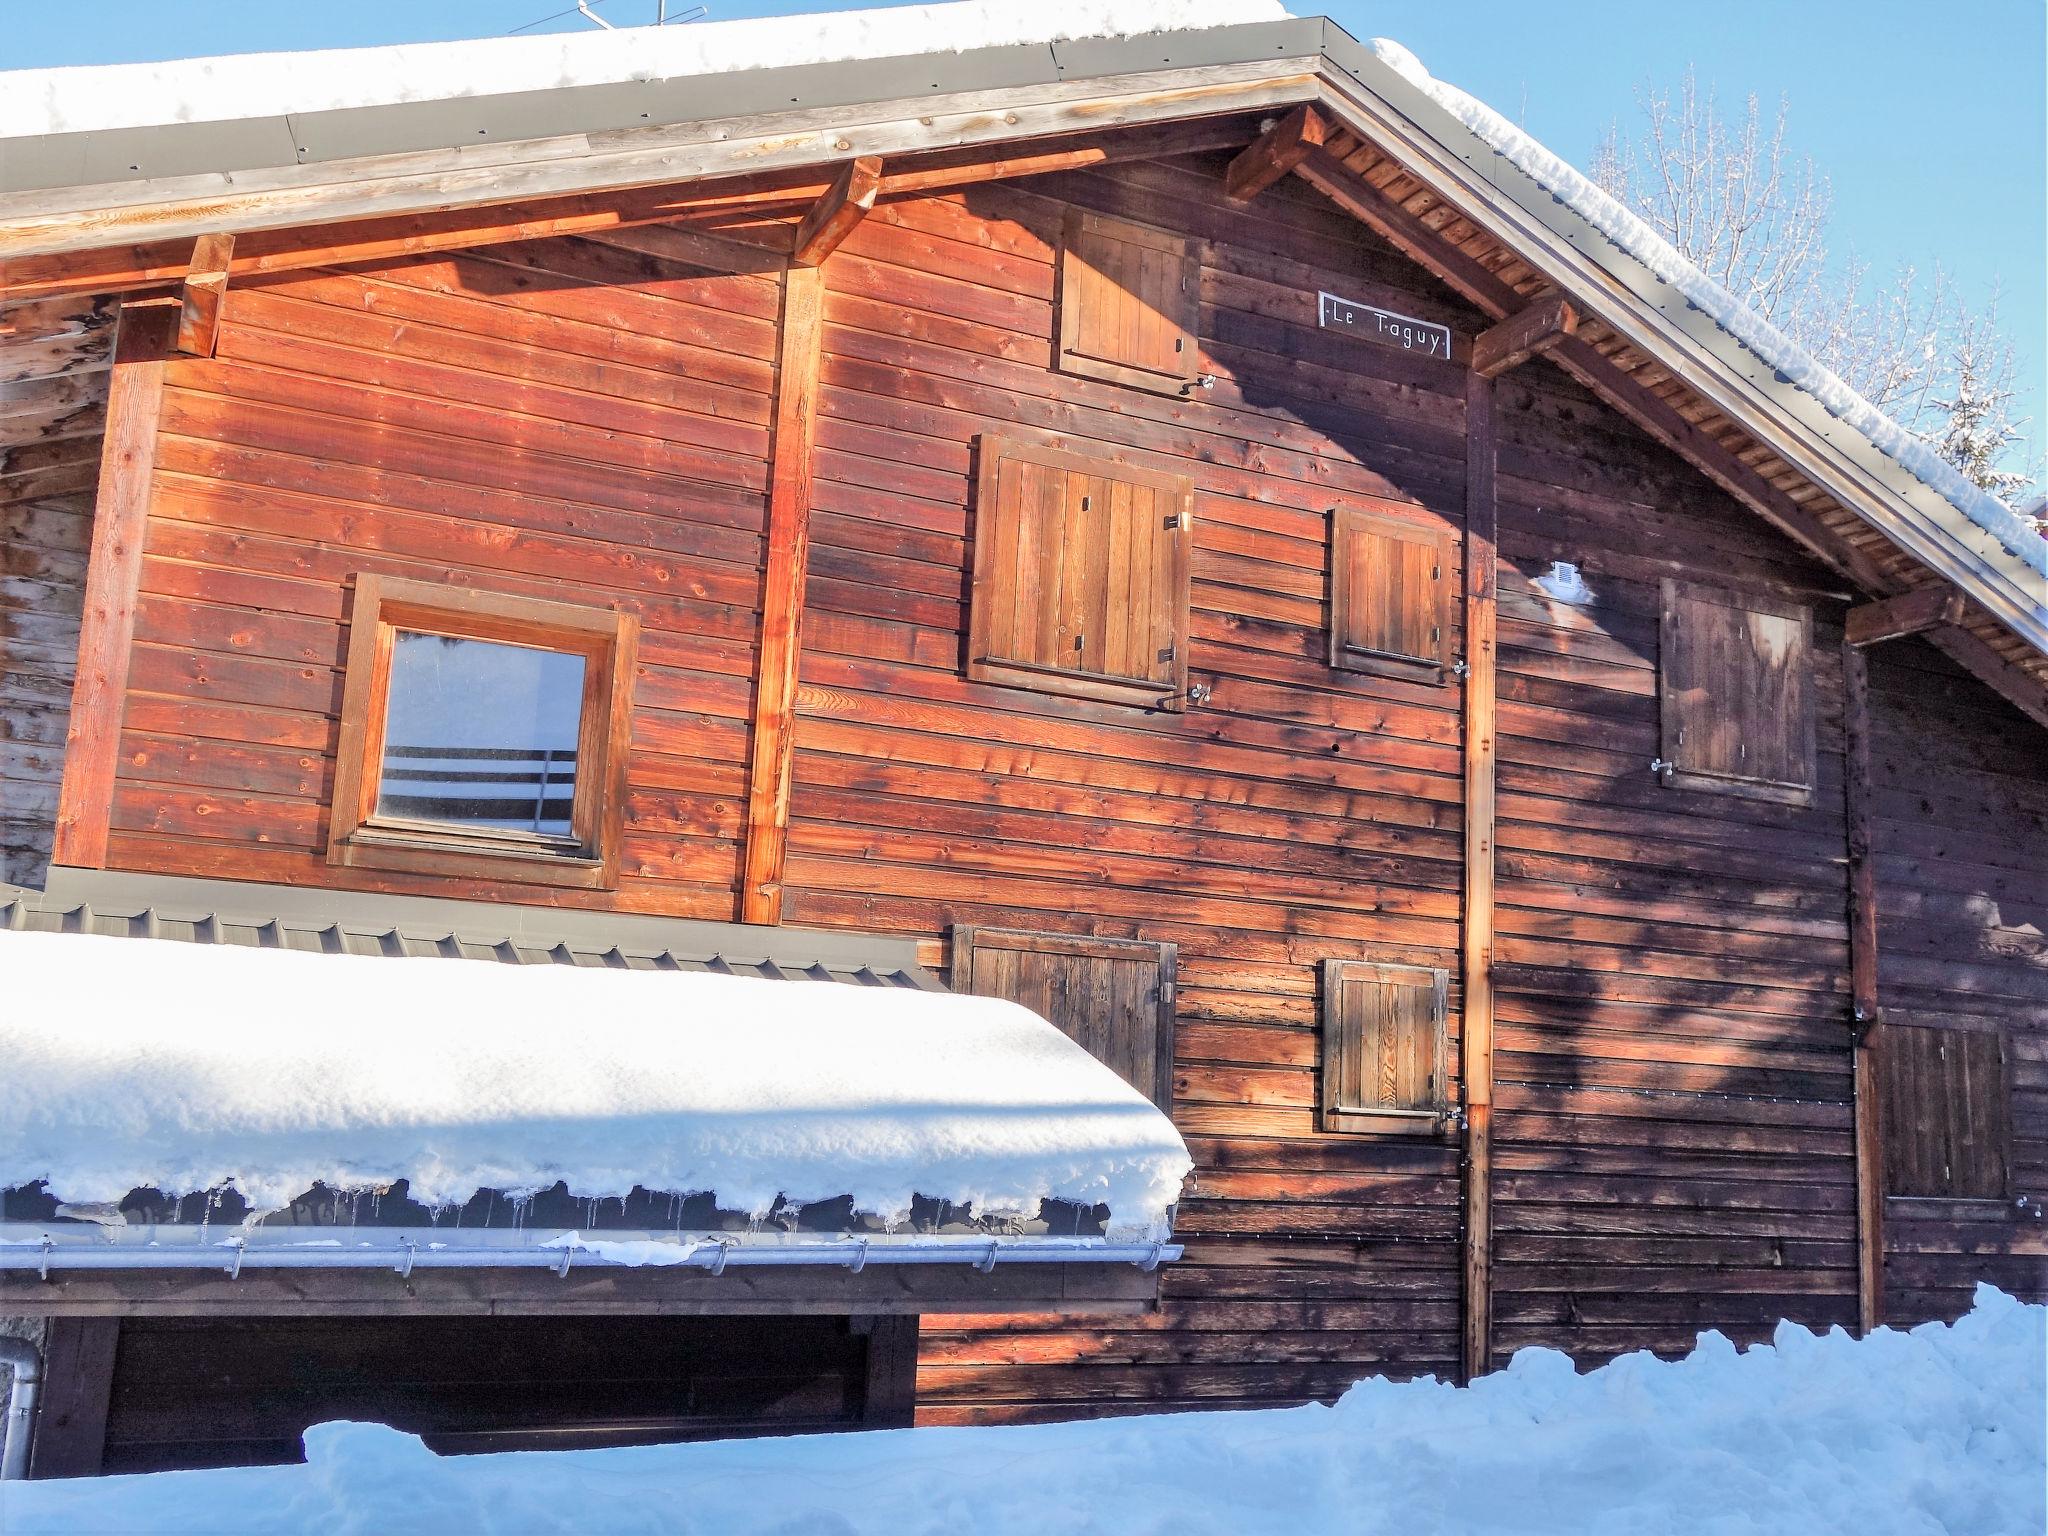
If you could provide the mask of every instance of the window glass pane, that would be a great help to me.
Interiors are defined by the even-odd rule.
[[[510,644],[400,630],[396,633],[390,670],[384,754],[376,813],[379,817],[446,822],[563,835],[570,834],[585,658]]]

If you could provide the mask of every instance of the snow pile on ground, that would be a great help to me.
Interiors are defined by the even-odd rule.
[[[257,1209],[280,1207],[317,1183],[354,1190],[409,1180],[411,1198],[429,1206],[462,1203],[482,1188],[523,1194],[566,1181],[573,1196],[714,1192],[723,1208],[766,1213],[778,1194],[797,1204],[852,1195],[858,1210],[900,1220],[916,1194],[995,1212],[1035,1212],[1043,1196],[1109,1206],[1112,1235],[1161,1237],[1191,1160],[1177,1132],[1155,1106],[1043,1019],[1011,1002],[906,989],[692,973],[313,954],[127,938],[0,931],[0,1189],[47,1179],[57,1199],[89,1205],[152,1186],[172,1196],[232,1184]]]
[[[225,56],[145,64],[73,67],[0,73],[0,137],[243,118],[630,81],[660,80],[754,69],[1152,33],[1285,18],[1287,11],[1277,0],[963,0],[831,13],[353,49]]]
[[[1923,441],[1905,430],[1734,295],[1702,273],[1646,223],[1569,164],[1483,102],[1432,76],[1414,55],[1396,41],[1377,37],[1367,45],[1372,52],[1498,153],[1681,294],[1736,339],[1892,459],[1944,497],[2024,561],[2048,575],[2048,542],[2033,532],[2010,508],[1966,479]]]
[[[1293,1536],[1339,1530],[1441,1536],[1759,1536],[1809,1532],[1872,1536],[2038,1536],[2044,1527],[2044,1312],[1984,1287],[1966,1319],[1858,1341],[1781,1324],[1774,1344],[1740,1353],[1714,1333],[1677,1364],[1635,1354],[1582,1377],[1560,1353],[1524,1350],[1506,1370],[1462,1391],[1432,1382],[1361,1382],[1333,1407],[1123,1419],[1026,1428],[928,1429],[628,1449],[437,1458],[412,1436],[366,1424],[324,1424],[306,1435],[309,1465],[0,1485],[0,1526],[14,1536],[87,1536],[108,1531],[278,1533],[660,1533],[664,1536],[1039,1536],[1048,1532],[1138,1536]]]

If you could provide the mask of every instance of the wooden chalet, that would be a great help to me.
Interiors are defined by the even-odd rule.
[[[2048,604],[2040,550],[1887,454],[1378,52],[1323,19],[1293,20],[0,140],[0,867],[19,913],[229,912],[425,932],[564,931],[595,953],[636,923],[702,960],[686,925],[738,925],[763,957],[826,947],[1034,1007],[1171,1113],[1197,1168],[1175,1218],[1182,1259],[1071,1295],[964,1268],[920,1301],[840,1288],[726,1329],[721,1276],[649,1272],[580,1316],[527,1275],[524,1305],[441,1306],[420,1276],[318,1317],[255,1275],[147,1290],[98,1273],[0,1269],[0,1311],[47,1314],[46,1471],[278,1456],[334,1404],[473,1446],[878,1422],[981,1422],[1326,1400],[1370,1373],[1474,1375],[1537,1343],[1589,1360],[1798,1323],[1859,1329],[1957,1314],[1978,1282],[2048,1293]],[[480,1418],[490,1382],[601,1355],[611,1373],[542,1422]],[[220,1404],[173,1388],[202,1374],[239,1392],[239,1450],[190,1427]],[[758,1384],[689,1406],[702,1372]]]

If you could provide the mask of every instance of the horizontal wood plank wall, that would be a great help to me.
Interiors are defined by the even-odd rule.
[[[1454,1142],[1315,1134],[1318,962],[1330,956],[1456,967],[1462,806],[1457,684],[1428,685],[1331,671],[1326,632],[1327,508],[1340,499],[1392,506],[1431,530],[1460,527],[1464,489],[1462,372],[1323,334],[1314,324],[1319,286],[1469,326],[1463,309],[1408,286],[1402,264],[1305,196],[1273,191],[1252,218],[1222,204],[1219,161],[1136,167],[879,207],[829,263],[812,567],[787,888],[792,923],[857,924],[937,937],[951,921],[1173,941],[1181,947],[1175,1115],[1198,1160],[1198,1191],[1180,1210],[1188,1258],[1165,1275],[1158,1314],[1076,1327],[1041,1317],[968,1328],[925,1319],[919,1386],[920,1423],[1326,1398],[1365,1373],[1454,1372],[1459,1344],[1459,1192]],[[973,440],[984,430],[1121,454],[1194,478],[1192,676],[1214,694],[1182,715],[965,682],[962,671]],[[1069,203],[1199,236],[1202,362],[1216,383],[1181,400],[1051,371],[1055,244]]]
[[[84,582],[100,460],[116,305],[87,295],[0,307],[0,388],[6,400],[0,415],[0,882],[41,885],[50,850],[77,654]]]
[[[1541,361],[1500,380],[1500,769],[1496,975],[1495,1323],[1500,1352],[1541,1342],[1593,1359],[1640,1347],[1683,1351],[1703,1327],[1757,1339],[1780,1317],[1853,1327],[1856,1320],[1855,1220],[1842,803],[1838,589],[1819,567]],[[1660,581],[1667,577],[1790,595],[1816,603],[1820,764],[1814,807],[1806,810],[1660,784],[1657,777]],[[1554,602],[1532,582],[1557,559],[1578,564],[1595,596],[1589,607]]]
[[[1886,1210],[1886,1322],[1899,1327],[1962,1313],[1979,1279],[2031,1300],[2048,1299],[2048,937],[2048,732],[2029,723],[1921,640],[1900,640],[1871,648],[1873,827],[1879,897],[1879,992],[1889,1024],[2008,1032],[2013,1096],[2010,1199],[2004,1201],[1889,1199]]]
[[[621,888],[616,894],[465,883],[463,893],[489,899],[592,904],[728,919],[734,910],[758,601],[778,290],[771,270],[734,276],[590,241],[557,240],[238,284],[228,294],[216,357],[170,367],[111,852],[116,868],[447,893],[445,880],[329,867],[323,854],[350,577],[368,570],[631,610],[643,620]]]

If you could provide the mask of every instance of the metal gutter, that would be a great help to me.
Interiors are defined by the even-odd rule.
[[[687,1234],[653,1231],[608,1233],[601,1239],[585,1239],[574,1231],[543,1239],[529,1233],[504,1233],[497,1242],[480,1233],[451,1244],[448,1229],[386,1229],[367,1241],[359,1228],[332,1228],[328,1237],[307,1237],[321,1228],[292,1228],[288,1239],[257,1231],[221,1238],[218,1228],[135,1227],[78,1235],[15,1222],[0,1227],[0,1271],[34,1271],[43,1278],[64,1271],[217,1270],[235,1278],[254,1270],[369,1269],[408,1275],[416,1270],[547,1269],[565,1277],[574,1268],[691,1268],[717,1275],[734,1268],[823,1267],[858,1273],[870,1266],[967,1265],[986,1273],[1000,1264],[1131,1264],[1146,1272],[1183,1257],[1183,1245],[1169,1241],[1119,1242],[1087,1238],[1022,1238],[913,1235],[819,1238],[770,1234]]]

